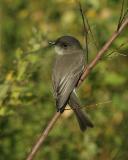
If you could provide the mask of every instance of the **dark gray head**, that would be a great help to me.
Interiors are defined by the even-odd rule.
[[[82,48],[82,47],[79,41],[75,38],[71,36],[63,36],[59,38],[54,42],[53,41],[53,45],[55,45],[55,50],[57,54],[61,55],[65,54],[69,54],[76,50],[81,50]]]

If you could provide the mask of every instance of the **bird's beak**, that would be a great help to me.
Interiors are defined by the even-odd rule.
[[[54,41],[50,41],[48,42],[50,46],[53,46],[57,43]]]

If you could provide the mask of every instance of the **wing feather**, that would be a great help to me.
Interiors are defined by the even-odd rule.
[[[57,59],[57,60],[53,69],[53,74],[52,78],[53,84],[54,95],[56,99],[57,109],[61,111],[61,110],[63,111],[67,103],[69,97],[71,93],[74,89],[83,71],[83,67],[85,63],[84,62],[84,54],[83,57],[81,53],[81,55],[78,54],[71,57],[72,59],[68,56],[68,58],[66,55],[66,58],[61,56],[61,59]],[[62,65],[66,60],[68,64],[67,66]],[[64,68],[61,67],[64,66]]]

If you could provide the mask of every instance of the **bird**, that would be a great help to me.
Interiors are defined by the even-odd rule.
[[[63,113],[65,109],[66,105],[69,105],[74,112],[78,121],[81,131],[85,131],[88,128],[92,128],[93,124],[86,113],[83,112],[80,108],[80,104],[75,90],[77,86],[79,80],[81,76],[86,65],[85,57],[83,48],[79,41],[75,37],[68,35],[64,36],[62,36],[56,39],[55,41],[49,42],[54,47],[56,55],[56,57],[53,65],[52,74],[52,78],[53,92],[56,102],[57,113],[58,112]]]

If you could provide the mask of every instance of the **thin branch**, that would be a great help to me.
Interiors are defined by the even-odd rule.
[[[122,0],[121,11],[118,24],[117,29],[117,31],[122,23],[122,19],[124,14],[124,4],[125,0]]]
[[[43,143],[44,141],[47,137],[49,133],[53,127],[58,118],[60,117],[61,113],[60,112],[56,112],[52,119],[51,120],[48,124],[48,125],[44,131],[42,133],[32,148],[32,149],[27,158],[25,159],[28,160],[32,160],[40,147]]]
[[[109,39],[104,45],[101,49],[97,54],[93,61],[87,66],[86,66],[82,75],[78,83],[78,87],[82,82],[84,79],[85,81],[85,79],[88,75],[90,72],[98,62],[101,58],[102,56],[108,49],[111,45],[114,40],[118,37],[125,27],[128,27],[128,18],[126,18],[118,30],[117,32],[116,30],[113,34]]]
[[[128,15],[128,8],[127,8],[124,14],[120,23],[122,24],[124,20]]]
[[[88,28],[86,27],[85,20],[86,20],[87,23],[87,18],[85,19],[82,7],[82,6],[79,0],[77,2],[79,6],[80,11],[82,18],[83,23],[84,37],[85,44],[86,48],[87,62],[88,64],[88,51],[89,53],[88,48]]]
[[[108,49],[111,45],[113,41],[117,38],[124,29],[127,25],[128,27],[128,18],[126,18],[119,28],[118,31],[114,32],[112,36],[109,39],[104,45],[101,49],[97,54],[93,61],[86,67],[84,72],[79,81],[78,85],[80,85],[85,79],[94,67],[97,64],[101,57]],[[55,123],[60,116],[61,114],[60,112],[56,112],[52,119],[49,123],[46,128],[43,132],[39,138],[36,142],[28,156],[26,160],[33,160],[34,157],[37,152],[43,143],[44,141],[47,137],[52,128],[55,124]]]
[[[91,104],[86,106],[79,107],[77,108],[81,109],[85,108],[90,110],[90,108],[93,109],[97,107],[98,106],[105,104],[111,103],[113,101],[109,100],[108,101],[100,102],[95,104]],[[64,110],[73,110],[71,108],[67,108]]]
[[[85,17],[83,11],[82,6],[79,0],[77,0],[77,1],[80,11],[83,23],[84,35],[84,40],[86,49],[87,61],[88,64],[89,57],[88,53],[89,54],[88,43],[88,39],[89,31],[92,37],[92,39],[97,50],[98,50],[98,47],[96,42],[92,31],[87,17],[86,18],[86,14]]]
[[[89,30],[92,37],[93,42],[98,52],[98,46],[93,34],[92,30],[87,17],[85,15],[85,17],[87,24]]]
[[[117,29],[118,30],[125,19],[128,14],[128,7],[125,12],[124,10],[125,2],[125,0],[122,0],[121,12],[120,15],[118,24]]]
[[[123,56],[128,56],[126,54],[120,53],[120,50],[124,48],[122,47],[126,47],[124,46],[128,44],[128,40],[125,41],[127,42],[122,43],[119,47],[114,50],[113,50],[105,55],[106,56],[104,56],[100,59],[103,60],[107,58],[112,58],[116,56],[120,56],[118,55]],[[110,56],[114,54],[114,53],[115,53],[117,54],[112,57]]]

